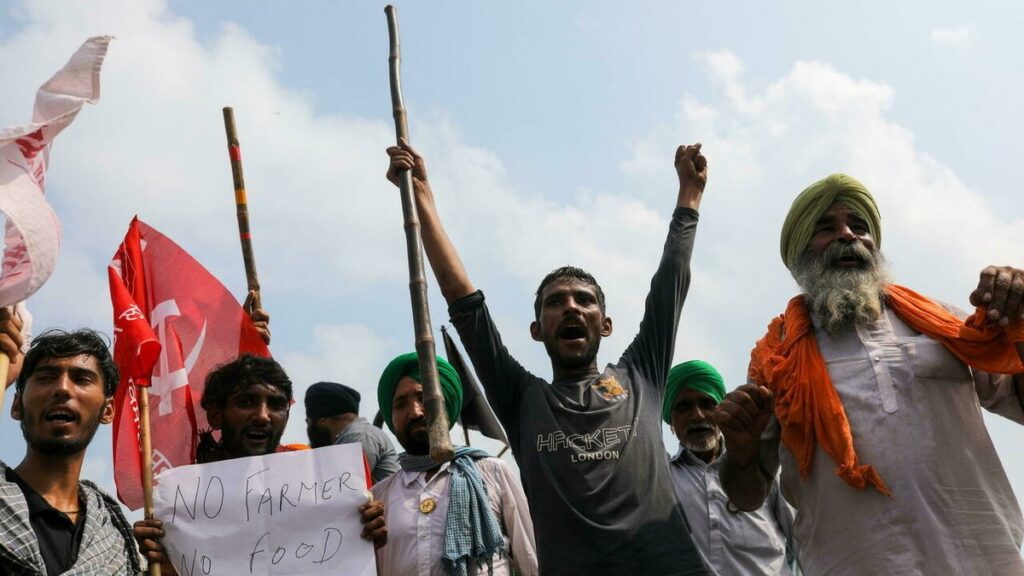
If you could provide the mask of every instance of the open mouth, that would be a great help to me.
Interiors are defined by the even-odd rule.
[[[860,257],[851,255],[849,256],[845,256],[835,259],[834,261],[838,266],[845,267],[858,267],[863,266],[864,262]]]
[[[696,424],[686,427],[686,435],[698,436],[702,435],[713,434],[715,431],[714,427],[708,423],[703,423],[699,424]]]
[[[268,429],[249,429],[244,433],[244,437],[249,441],[255,443],[263,443],[269,441],[272,432]]]
[[[56,408],[49,411],[45,414],[44,419],[46,422],[50,422],[62,424],[72,423],[78,421],[78,416],[76,412],[67,408]]]
[[[586,330],[582,325],[570,324],[561,327],[558,332],[558,337],[563,340],[573,341],[586,339],[587,334]]]

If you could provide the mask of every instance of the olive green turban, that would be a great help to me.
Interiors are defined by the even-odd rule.
[[[721,403],[725,395],[725,386],[723,377],[714,367],[705,361],[693,360],[675,366],[670,370],[663,400],[663,419],[666,423],[671,424],[671,417],[672,407],[680,389],[686,387],[703,393],[715,400],[716,404]]]
[[[814,183],[808,187],[794,200],[783,225],[781,237],[781,254],[786,266],[791,270],[805,251],[814,231],[815,223],[834,203],[839,202],[853,210],[866,221],[876,248],[881,246],[880,216],[877,206],[872,196],[863,184],[854,178],[844,174],[836,173]]]
[[[392,407],[393,399],[398,383],[404,376],[408,376],[422,383],[417,353],[411,352],[399,356],[392,360],[385,369],[380,379],[378,387],[378,395],[379,409],[385,423],[394,432],[392,420]],[[462,384],[456,370],[446,361],[440,357],[436,357],[437,366],[441,389],[449,422],[450,429],[457,420],[461,411],[463,396]]]

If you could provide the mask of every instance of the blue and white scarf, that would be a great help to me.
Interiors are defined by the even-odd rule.
[[[502,532],[498,522],[490,508],[486,486],[475,463],[476,459],[490,457],[484,450],[467,447],[455,447],[455,456],[448,468],[450,476],[449,501],[445,527],[444,550],[442,562],[445,573],[450,576],[466,576],[469,562],[475,567],[488,566],[488,575],[493,575],[492,557],[498,553],[505,553]],[[403,452],[398,458],[402,469],[411,472],[424,472],[440,466],[427,455],[411,455]]]

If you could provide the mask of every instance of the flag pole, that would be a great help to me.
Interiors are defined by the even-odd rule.
[[[233,111],[232,107],[223,107],[223,114],[234,187],[236,210],[242,253],[247,282],[247,290],[256,293],[252,303],[252,309],[246,312],[261,308],[260,289],[256,268],[249,221],[249,216],[239,142],[236,130]]]
[[[5,353],[0,353],[0,386],[3,386],[0,390],[0,417],[2,417],[7,386],[7,378],[9,373],[10,363],[10,359]]]
[[[446,462],[455,457],[449,433],[449,419],[440,388],[436,362],[435,347],[430,320],[427,297],[427,287],[423,259],[423,251],[419,220],[413,195],[412,176],[410,170],[400,170],[398,176],[403,210],[410,281],[409,286],[410,290],[415,332],[415,342],[423,388],[424,406],[426,412],[430,455],[435,462]],[[390,46],[389,55],[390,89],[397,140],[408,139],[408,130],[401,88],[400,71],[400,51],[397,12],[394,6],[388,4],[385,8],[388,26]]]
[[[150,417],[148,395],[148,389],[144,387],[135,387],[138,393],[139,411],[139,429],[142,453],[142,478],[144,502],[144,518],[149,519],[154,519],[152,446],[150,428]],[[149,565],[149,575],[154,576],[162,576],[160,562],[154,562]]]

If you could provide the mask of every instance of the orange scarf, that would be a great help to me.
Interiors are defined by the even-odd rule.
[[[891,498],[891,492],[873,466],[859,463],[854,447],[850,425],[838,394],[831,383],[825,363],[819,351],[803,295],[790,300],[784,314],[772,320],[764,337],[758,341],[752,352],[748,377],[751,381],[767,387],[775,394],[774,412],[781,425],[781,439],[795,456],[802,478],[808,476],[817,443],[839,466],[836,473],[849,485],[862,490],[869,484]],[[933,301],[905,287],[891,285],[886,288],[886,304],[913,329],[937,341],[968,366],[996,374],[1024,374],[1024,367],[1014,344],[1024,341],[1024,323],[1015,320],[1005,329],[986,319],[986,308],[979,308],[964,322]]]

